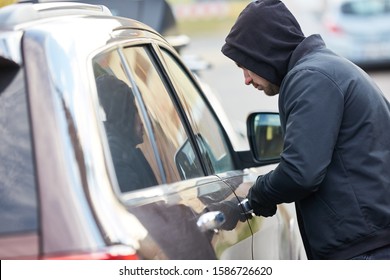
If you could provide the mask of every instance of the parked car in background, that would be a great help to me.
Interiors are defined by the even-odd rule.
[[[221,119],[224,114],[217,114],[195,76],[182,61],[178,53],[158,32],[135,20],[113,16],[106,6],[59,2],[34,4],[14,4],[0,9],[0,170],[0,259],[296,259],[305,258],[291,205],[279,205],[277,214],[270,218],[252,216],[243,205],[248,190],[258,176],[272,169],[278,161],[281,141],[277,114],[259,113],[251,116],[248,121],[248,129],[255,158],[247,151],[235,151]]]
[[[321,33],[327,46],[337,53],[347,58],[362,67],[370,67],[385,66],[390,67],[390,0],[324,0],[322,23],[322,29]]]

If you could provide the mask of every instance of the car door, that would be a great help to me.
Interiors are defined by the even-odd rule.
[[[253,234],[252,250],[253,250],[253,259],[296,259],[297,257],[296,238],[296,234],[293,227],[295,222],[295,218],[292,214],[292,209],[282,203],[281,205],[278,205],[278,209],[275,215],[271,217],[253,216],[249,221],[250,227]],[[233,174],[221,174],[221,179],[233,188],[237,196],[241,197],[245,197],[258,176],[271,170],[272,165],[265,166],[244,171],[237,171]]]
[[[251,259],[251,232],[238,200],[231,187],[214,174],[209,163],[205,162],[207,152],[206,141],[190,129],[188,117],[184,112],[183,103],[176,96],[173,85],[157,54],[158,46],[138,40],[136,45],[127,45],[117,48],[112,48],[100,53],[92,59],[100,105],[99,114],[107,143],[107,148],[113,172],[113,183],[120,199],[130,212],[138,219],[145,229],[145,233],[139,236],[139,254],[148,259],[217,259],[222,258]],[[233,169],[232,157],[228,149],[222,148],[217,160],[223,169]],[[124,132],[133,128],[139,127],[138,131],[134,130],[133,135],[138,134],[138,141]],[[126,111],[127,122],[134,124],[129,127],[121,116],[120,111]],[[226,251],[236,246],[238,254],[226,255]],[[218,143],[227,146],[225,139],[221,138]],[[132,106],[123,106],[127,102],[131,102]],[[110,81],[116,85],[106,85]],[[137,112],[136,117],[130,111]],[[128,98],[125,94],[133,96]]]

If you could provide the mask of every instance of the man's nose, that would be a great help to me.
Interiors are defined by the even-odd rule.
[[[244,76],[244,80],[246,85],[248,85],[252,84],[252,79],[249,74],[247,70],[245,69],[243,70]]]
[[[251,85],[253,80],[252,79],[251,77],[245,77],[245,84],[247,85]]]

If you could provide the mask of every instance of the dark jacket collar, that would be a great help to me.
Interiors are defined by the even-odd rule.
[[[296,48],[293,52],[290,59],[288,66],[288,71],[290,71],[296,64],[299,60],[308,54],[314,51],[315,50],[326,47],[324,42],[320,35],[316,34],[308,37],[303,40]]]

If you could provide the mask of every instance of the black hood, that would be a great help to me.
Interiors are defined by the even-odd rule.
[[[296,48],[305,38],[299,24],[295,18],[287,8],[281,1],[273,0],[258,0],[249,4],[240,14],[235,24],[226,38],[226,42],[222,49],[223,54],[230,58],[238,64],[251,71],[272,83],[279,86],[286,75],[290,58],[293,52]]]

